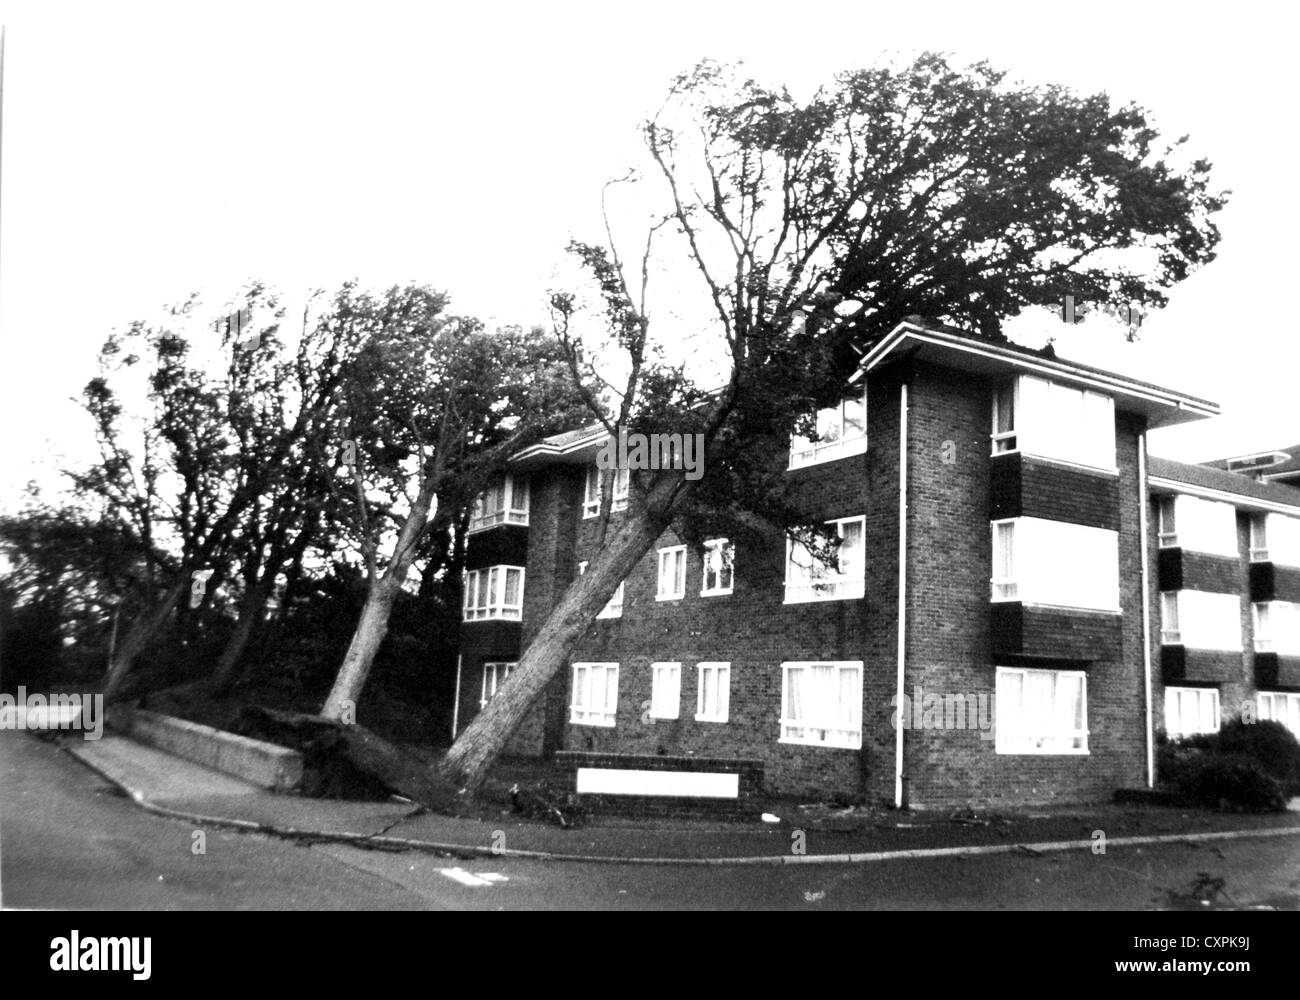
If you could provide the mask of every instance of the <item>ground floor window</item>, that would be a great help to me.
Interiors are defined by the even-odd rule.
[[[1258,692],[1259,718],[1281,722],[1300,740],[1300,693],[1270,692]]]
[[[649,713],[651,718],[662,719],[678,719],[680,710],[680,688],[681,664],[673,662],[652,663],[652,689]]]
[[[1219,693],[1216,688],[1167,687],[1165,691],[1165,727],[1167,735],[1173,740],[1196,734],[1217,732],[1220,727],[1220,714]]]
[[[995,745],[997,753],[1014,754],[1087,754],[1086,693],[1086,676],[1083,672],[1009,667],[998,667],[996,673]]]
[[[781,742],[860,749],[862,737],[862,661],[802,662],[782,663]]]
[[[618,663],[573,663],[573,670],[570,723],[577,724],[613,727],[615,723],[617,703]]]
[[[727,722],[729,709],[729,687],[730,663],[699,663],[697,667],[698,677],[698,687],[696,721]]]
[[[513,662],[490,662],[484,663],[481,689],[480,708],[485,707],[517,664]]]

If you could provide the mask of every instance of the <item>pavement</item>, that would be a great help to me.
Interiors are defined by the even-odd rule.
[[[1300,799],[1293,800],[1287,813],[1253,814],[1203,811],[1152,806],[1095,805],[1031,810],[994,815],[835,809],[818,805],[781,808],[778,823],[635,819],[595,816],[578,828],[566,829],[521,817],[506,808],[483,819],[433,815],[405,801],[355,802],[277,794],[107,731],[99,740],[65,739],[63,748],[148,812],[207,827],[268,835],[302,843],[333,843],[384,851],[417,851],[458,858],[494,857],[622,864],[733,865],[835,864],[999,854],[1039,855],[1065,851],[1097,851],[1097,847],[1288,837],[1300,835]]]

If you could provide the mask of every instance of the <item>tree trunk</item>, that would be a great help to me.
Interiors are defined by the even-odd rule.
[[[135,659],[159,633],[182,596],[189,591],[190,579],[183,575],[165,595],[162,601],[151,613],[147,611],[134,621],[123,643],[116,652],[105,677],[103,694],[106,701],[111,701],[122,691],[122,686],[134,663]]]
[[[357,626],[342,665],[321,713],[323,717],[336,720],[343,718],[346,710],[350,707],[355,722],[355,709],[376,655],[386,634],[392,606],[402,586],[418,548],[418,544],[428,524],[429,512],[435,490],[435,476],[429,475],[425,479],[399,534],[387,571],[371,586]]]
[[[585,574],[570,586],[527,647],[509,679],[457,739],[441,765],[443,775],[472,791],[477,790],[495,760],[552,678],[566,665],[569,653],[622,582],[659,537],[670,519],[667,512],[652,514],[650,504],[630,514],[610,537]],[[669,504],[655,505],[662,512]],[[661,488],[652,492],[669,492]]]
[[[236,676],[236,669],[249,640],[260,621],[266,602],[268,589],[264,580],[259,582],[246,595],[241,605],[238,619],[232,633],[221,654],[210,680],[210,685],[214,693],[223,693],[230,687]]]

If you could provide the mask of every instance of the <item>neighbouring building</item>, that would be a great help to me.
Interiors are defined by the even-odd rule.
[[[510,751],[541,756],[559,750],[757,760],[772,793],[941,806],[1100,800],[1152,780],[1156,734],[1203,733],[1247,708],[1300,732],[1300,529],[1299,448],[1267,454],[1265,466],[1189,465],[1146,456],[1148,430],[1217,415],[1213,402],[1036,351],[910,320],[869,350],[839,405],[818,413],[819,442],[794,440],[784,460],[810,519],[830,525],[840,540],[837,566],[827,566],[776,527],[762,544],[743,547],[715,538],[696,550],[668,531],[620,587],[511,743]],[[598,499],[595,457],[605,433],[589,427],[547,439],[515,456],[510,474],[479,501],[468,540],[457,713],[460,729],[506,681],[521,649],[592,556]],[[615,485],[614,518],[627,506],[628,480],[622,472]]]

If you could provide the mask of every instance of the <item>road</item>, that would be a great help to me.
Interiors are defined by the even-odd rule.
[[[242,909],[1142,909],[1169,906],[1171,893],[1186,895],[1201,871],[1224,880],[1225,895],[1237,904],[1300,909],[1300,837],[1110,849],[1103,856],[1081,851],[1034,856],[1020,854],[837,865],[804,865],[779,868],[596,865],[492,859],[461,861],[413,853],[397,854],[333,845],[298,846],[266,837],[206,830],[203,854],[195,854],[193,826],[148,814],[110,789],[103,780],[51,744],[25,733],[0,732],[0,903],[9,908]]]

